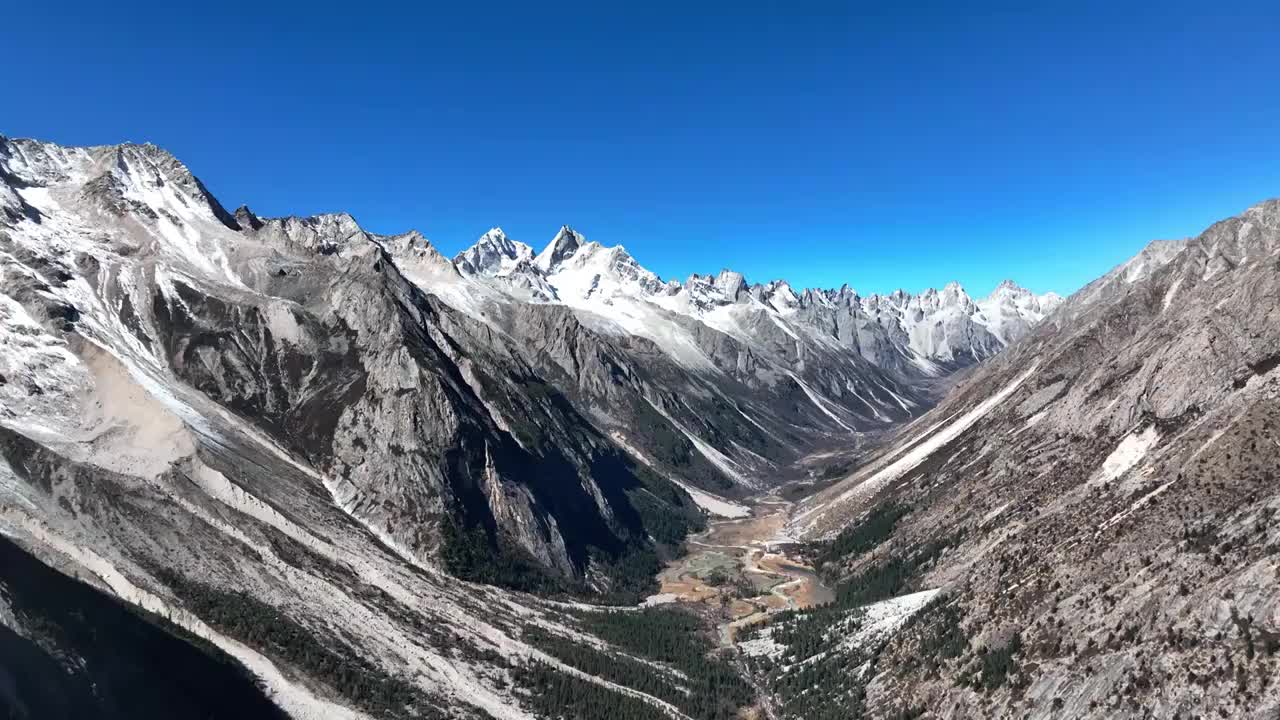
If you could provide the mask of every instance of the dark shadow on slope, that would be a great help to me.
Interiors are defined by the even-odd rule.
[[[284,713],[271,703],[250,673],[222,651],[189,634],[160,617],[146,613],[49,568],[8,539],[0,536],[0,594],[14,613],[22,634],[0,625],[0,716],[12,719],[50,720],[84,718],[135,720],[182,718],[285,718]]]

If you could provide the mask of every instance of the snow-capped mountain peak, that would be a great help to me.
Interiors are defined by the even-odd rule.
[[[1008,279],[999,284],[988,297],[976,303],[976,307],[985,320],[985,324],[997,338],[1006,343],[1024,335],[1034,325],[1038,323],[1060,306],[1064,299],[1052,292],[1038,295]]]
[[[715,278],[714,285],[729,301],[734,302],[738,301],[743,295],[747,287],[745,277],[741,273],[727,269],[723,269]]]
[[[481,236],[471,247],[455,256],[455,263],[464,275],[476,275],[499,276],[507,275],[522,261],[530,261],[534,258],[532,248],[525,244],[508,238],[500,227],[494,227]]]
[[[662,293],[666,286],[660,277],[640,265],[621,245],[608,247],[594,241],[582,243],[582,236],[566,228],[556,238],[565,242],[558,245],[554,241],[545,256],[549,263],[548,279],[558,290],[561,297],[584,299],[624,295],[636,298],[644,298]],[[571,243],[578,243],[575,251],[567,255],[560,255],[555,250],[567,250]]]
[[[1061,303],[1062,299],[1058,294],[1051,292],[1038,295],[1007,278],[999,284],[988,297],[981,301],[982,304],[995,303],[1012,304],[1024,309],[1044,315],[1049,313]]]
[[[544,271],[550,272],[568,257],[573,255],[585,242],[585,238],[580,234],[567,225],[563,225],[552,240],[535,258],[534,264]]]
[[[760,298],[764,303],[780,313],[792,312],[800,307],[801,296],[795,292],[786,280],[775,280],[764,284]]]
[[[256,230],[261,228],[264,224],[261,218],[246,205],[243,204],[235,210],[233,215],[237,224],[243,230]]]
[[[938,301],[940,306],[968,308],[972,304],[972,300],[961,284],[955,281],[951,281],[945,285],[943,289],[937,293]]]

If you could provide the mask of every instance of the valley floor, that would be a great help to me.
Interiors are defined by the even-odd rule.
[[[705,531],[687,539],[688,553],[668,565],[659,575],[660,591],[645,602],[650,605],[671,602],[704,604],[719,619],[718,630],[723,645],[733,645],[739,629],[764,620],[770,614],[781,610],[802,609],[831,602],[835,594],[810,567],[788,554],[794,543],[782,534],[792,503],[772,494],[752,502],[752,516],[745,518],[713,521]]]

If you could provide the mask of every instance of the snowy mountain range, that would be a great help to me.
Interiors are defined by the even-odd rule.
[[[990,296],[974,301],[957,282],[913,296],[903,291],[863,297],[846,285],[836,290],[808,289],[797,291],[783,279],[752,285],[741,274],[727,269],[713,275],[692,275],[683,282],[664,280],[641,265],[622,246],[604,247],[565,225],[541,251],[507,237],[500,227],[491,229],[452,261],[468,290],[457,292],[469,302],[458,302],[458,309],[468,310],[479,296],[509,301],[559,303],[618,322],[620,330],[649,338],[691,369],[706,365],[670,320],[668,314],[688,317],[745,342],[756,341],[764,318],[797,342],[817,342],[858,352],[871,363],[915,370],[930,377],[988,357],[1022,336],[1063,302],[1055,292],[1036,295],[1006,279]]]

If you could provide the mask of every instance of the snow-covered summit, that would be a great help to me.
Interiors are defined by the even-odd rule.
[[[1054,292],[1037,295],[1009,280],[1005,280],[987,297],[976,304],[985,321],[984,323],[1001,342],[1008,343],[1026,334],[1029,329],[1057,309],[1063,303],[1063,298]]]
[[[555,268],[566,258],[572,255],[586,242],[584,237],[567,225],[563,225],[552,240],[536,257],[534,263],[537,267],[546,272],[550,272]]]
[[[532,261],[534,255],[531,247],[523,243],[511,240],[500,227],[494,227],[480,237],[476,243],[458,255],[454,261],[460,271],[465,275],[482,275],[495,276],[508,275],[519,263]]]

